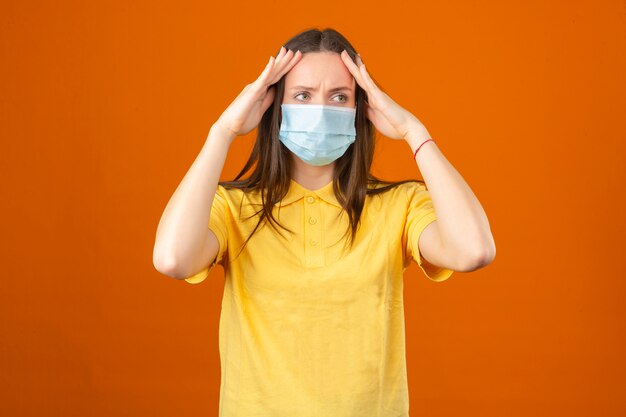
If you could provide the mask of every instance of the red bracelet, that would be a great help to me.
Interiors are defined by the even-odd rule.
[[[433,139],[429,139],[425,141],[416,149],[416,150],[413,156],[414,160],[415,158],[417,154],[417,153],[422,146],[427,142],[431,141],[435,142],[434,141]]]

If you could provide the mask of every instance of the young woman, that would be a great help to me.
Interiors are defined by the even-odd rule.
[[[405,356],[403,293],[403,273],[413,259],[431,281],[444,281],[455,271],[469,272],[491,263],[496,252],[487,217],[467,183],[445,158],[422,123],[379,88],[349,42],[334,29],[302,31],[284,45],[253,83],[247,85],[212,126],[205,144],[166,207],[158,227],[153,262],[159,272],[192,283],[202,282],[217,263],[224,267],[225,281],[219,332],[221,368],[220,416],[270,416],[395,417],[408,416],[408,392]],[[384,182],[370,174],[374,148],[374,127],[388,138],[407,141],[425,181]],[[258,127],[256,142],[249,160],[234,181],[218,181],[232,140]],[[252,169],[247,179],[238,179]]]

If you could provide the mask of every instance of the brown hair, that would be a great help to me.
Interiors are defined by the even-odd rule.
[[[233,181],[222,181],[218,183],[226,188],[238,188],[245,192],[260,191],[262,206],[251,218],[260,214],[259,221],[251,234],[243,244],[241,251],[265,219],[280,234],[275,224],[291,233],[295,233],[278,222],[272,214],[272,209],[288,192],[290,185],[291,166],[290,151],[278,138],[281,120],[281,105],[284,92],[285,76],[273,85],[276,89],[274,101],[264,114],[258,126],[256,142],[248,160],[240,172]],[[384,181],[373,176],[370,172],[375,146],[374,127],[364,111],[364,104],[367,100],[367,93],[356,83],[356,140],[336,162],[333,180],[333,190],[338,201],[343,207],[341,213],[346,212],[349,217],[349,227],[343,237],[350,232],[349,239],[351,248],[357,232],[366,196],[383,193],[401,184],[408,182],[424,183],[420,180],[405,180],[397,182]],[[283,47],[303,53],[328,51],[340,53],[345,49],[354,62],[357,53],[347,39],[334,29],[328,28],[323,30],[309,29],[294,36]],[[249,178],[238,180],[256,164]],[[370,184],[377,188],[369,188]]]

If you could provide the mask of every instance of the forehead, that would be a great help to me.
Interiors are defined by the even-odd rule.
[[[330,88],[342,86],[353,88],[354,78],[343,62],[339,54],[334,52],[314,52],[310,53],[305,53],[300,60],[285,76],[285,88],[288,89],[292,86],[301,85],[317,88]]]

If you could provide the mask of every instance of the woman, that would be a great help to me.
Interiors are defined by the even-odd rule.
[[[193,283],[202,282],[217,263],[225,267],[225,283],[219,332],[221,367],[220,416],[390,416],[408,416],[402,286],[404,271],[414,259],[429,279],[443,282],[455,271],[469,272],[489,264],[496,252],[487,217],[468,185],[442,154],[422,123],[378,88],[351,44],[335,30],[313,30],[296,35],[270,60],[256,81],[247,85],[213,125],[201,151],[167,205],[158,227],[153,261],[158,272]],[[388,138],[406,141],[426,181],[389,182],[376,179],[370,172],[374,148],[374,127]],[[234,181],[218,182],[231,141],[257,127],[259,132],[249,160]],[[254,167],[248,179],[237,180]]]

